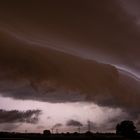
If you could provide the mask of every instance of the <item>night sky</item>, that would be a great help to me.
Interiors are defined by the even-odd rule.
[[[114,132],[116,124],[121,121],[127,119],[134,121],[138,129],[140,129],[140,39],[140,0],[48,0],[21,0],[1,0],[0,3],[0,131],[35,132],[41,132],[45,129],[49,129],[60,132],[75,131],[80,126],[82,132],[86,132],[90,121],[92,132]]]

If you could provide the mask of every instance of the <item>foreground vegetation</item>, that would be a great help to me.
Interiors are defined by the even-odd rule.
[[[133,138],[129,138],[118,135],[111,133],[94,133],[94,134],[89,132],[80,134],[78,133],[67,133],[63,134],[65,133],[57,134],[49,134],[33,133],[19,133],[11,132],[13,133],[5,132],[0,132],[0,139],[10,140],[12,139],[21,140],[19,139],[26,140],[31,140],[35,139],[48,140],[66,140],[64,139],[69,140],[128,140],[132,139],[139,140],[140,138],[140,134],[137,134],[137,136]]]

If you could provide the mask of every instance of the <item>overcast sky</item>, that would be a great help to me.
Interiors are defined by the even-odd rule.
[[[77,131],[79,126],[83,132],[87,130],[87,125],[90,120],[92,131],[110,132],[114,131],[117,123],[125,119],[132,119],[139,128],[140,122],[140,113],[139,109],[140,105],[140,53],[140,4],[139,0],[109,0],[105,1],[93,0],[64,0],[42,1],[38,0],[20,1],[16,0],[10,1],[0,1],[0,127],[1,131],[16,131],[25,132],[26,129],[29,132],[41,132],[45,129],[59,129],[60,132]]]

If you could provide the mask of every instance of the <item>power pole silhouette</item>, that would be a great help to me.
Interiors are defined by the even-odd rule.
[[[80,126],[79,125],[78,130],[79,134],[81,130]]]
[[[91,129],[90,122],[91,121],[88,121],[88,129],[89,133]]]
[[[59,132],[58,128],[57,130],[56,128],[56,134],[60,133]]]
[[[53,135],[53,128],[51,130]]]

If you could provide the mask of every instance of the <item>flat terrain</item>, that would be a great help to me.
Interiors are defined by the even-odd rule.
[[[85,134],[53,134],[49,135],[37,134],[27,134],[23,133],[25,134],[19,133],[4,133],[6,134],[1,134],[0,136],[0,140],[32,140],[36,139],[45,140],[66,140],[64,139],[69,140],[131,140],[130,138],[126,138],[121,136],[118,136],[114,134],[93,134],[89,135]],[[139,140],[140,140],[139,134],[136,138],[134,138],[132,139]]]

